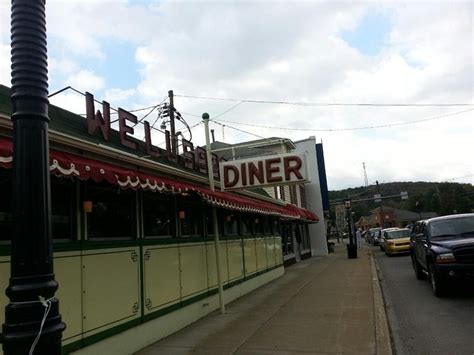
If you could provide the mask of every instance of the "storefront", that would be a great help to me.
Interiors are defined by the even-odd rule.
[[[60,310],[67,327],[63,335],[64,352],[115,354],[132,352],[177,330],[218,308],[216,258],[212,232],[211,206],[218,207],[221,266],[227,303],[283,274],[282,225],[303,227],[317,221],[317,217],[309,211],[273,201],[270,197],[253,192],[234,193],[208,190],[206,175],[197,169],[189,169],[189,160],[184,154],[170,160],[165,151],[150,157],[148,144],[130,137],[126,139],[136,147],[123,146],[123,135],[111,128],[109,141],[88,132],[86,119],[51,105],[50,110],[50,157],[52,212],[52,231],[56,278],[60,286],[56,295],[60,301]],[[12,236],[12,152],[9,89],[0,85],[0,288],[7,288],[9,273],[9,241]],[[0,298],[2,308],[9,301],[2,291]],[[0,324],[4,313],[0,312]],[[199,151],[197,162],[202,158]]]

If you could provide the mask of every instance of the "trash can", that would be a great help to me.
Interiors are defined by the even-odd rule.
[[[328,253],[334,253],[334,245],[336,245],[332,242],[329,242],[327,243]]]
[[[357,246],[355,245],[348,244],[347,247],[348,258],[351,259],[357,258]]]

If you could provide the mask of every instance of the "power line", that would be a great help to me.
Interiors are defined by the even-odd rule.
[[[474,103],[423,103],[419,104],[415,103],[345,103],[341,102],[337,103],[322,103],[280,101],[264,100],[237,99],[233,98],[224,98],[210,97],[190,95],[183,95],[175,94],[176,97],[180,97],[185,98],[206,100],[225,101],[231,101],[243,103],[272,104],[288,105],[299,106],[316,106],[314,107],[323,106],[354,106],[377,107],[430,107],[434,106],[439,107],[464,106],[474,106]]]
[[[394,123],[382,125],[365,126],[346,128],[321,129],[305,128],[280,127],[260,125],[241,122],[232,121],[228,120],[219,120],[222,122],[230,123],[261,128],[274,129],[296,131],[304,131],[325,132],[350,131],[372,129],[384,128],[398,126],[414,124],[429,121],[441,119],[453,116],[472,111],[474,111],[474,108],[465,110],[459,111],[443,115],[422,119],[410,121]]]
[[[257,137],[263,139],[267,139],[264,137],[250,132],[240,129],[239,129],[235,127],[227,125],[225,125],[217,121],[211,120],[213,122],[219,125],[227,127],[241,132],[244,133]]]
[[[225,114],[242,104],[244,102],[240,101],[242,102],[238,102],[237,104],[233,105],[224,111],[219,114],[218,114],[212,118],[215,119]]]

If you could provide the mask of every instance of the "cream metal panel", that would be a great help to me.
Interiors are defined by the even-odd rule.
[[[140,271],[138,253],[139,247],[133,247],[119,250],[114,249],[99,251],[89,251],[84,253],[83,258],[83,325],[84,335],[88,336],[134,319],[140,316]]]
[[[63,334],[63,343],[66,344],[78,340],[82,337],[82,299],[81,276],[81,256],[76,252],[55,254],[54,263],[55,276],[59,286],[56,296],[59,300],[60,312],[63,320],[67,326]]]
[[[275,266],[275,247],[274,245],[275,241],[275,237],[273,236],[271,236],[266,238],[266,249],[267,261],[268,267],[272,267]]]
[[[208,281],[207,278],[207,257],[206,244],[181,244],[179,248],[180,252],[181,295],[182,299],[199,294],[203,292],[207,292]]]
[[[216,264],[215,247],[214,242],[206,244],[207,252],[207,266],[208,284],[208,288],[213,288],[217,287],[217,275]],[[224,283],[228,282],[229,278],[228,265],[227,246],[225,241],[220,241],[220,262],[222,282]]]
[[[228,240],[227,243],[228,267],[229,273],[229,281],[233,281],[242,278],[244,275],[244,266],[243,259],[242,240]]]
[[[274,239],[275,255],[275,259],[277,264],[279,265],[283,263],[282,245],[282,241],[281,237],[275,237]]]
[[[256,240],[256,244],[257,264],[257,270],[260,271],[267,269],[267,263],[266,246],[266,242],[265,237],[261,238],[257,238]]]
[[[254,273],[257,271],[257,267],[256,246],[255,239],[244,239],[244,254],[245,274],[246,276]]]
[[[10,270],[10,257],[0,257],[0,290],[1,288],[0,297],[0,324],[4,324],[4,313],[5,307],[8,303],[8,299],[5,294],[5,290],[9,284]]]
[[[181,294],[180,287],[179,249],[178,245],[172,246],[164,246],[148,247],[143,250],[144,270],[144,286],[145,314],[155,311],[160,308],[180,301]]]

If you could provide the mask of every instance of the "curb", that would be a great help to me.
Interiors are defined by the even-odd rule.
[[[376,354],[392,355],[393,353],[391,344],[391,340],[385,305],[382,293],[375,260],[372,251],[369,251],[370,256],[371,272],[372,286],[373,290],[374,312],[375,334],[375,343]]]

